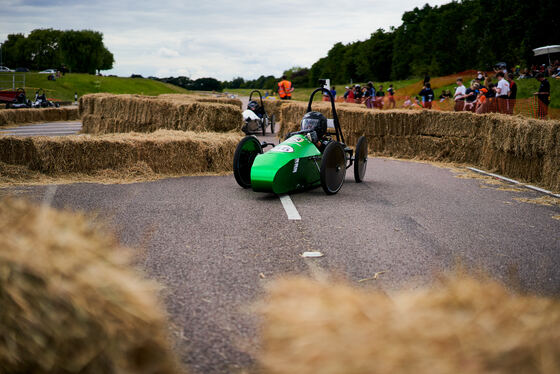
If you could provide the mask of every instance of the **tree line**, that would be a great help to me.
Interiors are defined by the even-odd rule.
[[[51,29],[35,29],[27,37],[22,34],[9,34],[7,38],[2,44],[2,60],[6,66],[14,67],[23,67],[33,70],[42,70],[50,68],[60,69],[64,68],[71,72],[93,74],[97,71],[112,69],[114,62],[114,55],[104,46],[102,33],[90,30],[69,30],[63,31]]]
[[[319,78],[328,78],[337,83],[356,81],[383,81],[404,79],[414,76],[432,75],[437,76],[446,75],[470,69],[490,70],[498,62],[506,62],[508,66],[520,65],[527,66],[534,60],[532,49],[551,44],[558,44],[560,38],[560,6],[560,2],[547,0],[465,0],[438,6],[427,5],[404,13],[399,27],[387,30],[378,29],[366,40],[347,44],[337,43],[329,51],[327,55],[314,63],[309,71],[309,85],[314,86]]]

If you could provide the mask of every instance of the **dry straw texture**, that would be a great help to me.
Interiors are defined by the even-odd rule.
[[[26,109],[6,109],[0,110],[0,127],[16,124],[21,124],[38,122],[66,121],[79,119],[79,111],[77,107],[63,107],[59,108]]]
[[[112,235],[108,235],[83,216],[32,205],[20,200],[4,199],[0,204],[0,372],[7,373],[175,373],[179,372],[166,332],[166,318],[156,297],[157,286],[132,269],[127,251],[119,247]]]
[[[74,173],[89,175],[96,175],[100,173],[116,172],[126,178],[127,174],[156,174],[169,176],[176,175],[188,175],[204,173],[222,173],[231,171],[233,154],[241,136],[234,134],[185,132],[181,131],[160,130],[154,133],[148,134],[131,133],[94,136],[88,135],[57,137],[39,137],[25,138],[9,136],[0,138],[0,162],[5,164],[0,169],[0,181],[7,182],[27,178],[26,170],[30,173],[34,171],[51,176],[63,176]],[[14,166],[24,167],[15,171]],[[22,174],[20,179],[16,176]]]
[[[413,291],[401,291],[390,297],[384,293],[360,290],[340,283],[323,283],[301,278],[284,279],[272,284],[261,307],[263,348],[260,360],[266,374],[328,374],[343,373],[347,374],[374,373],[401,374],[512,373],[559,373],[560,363],[560,301],[533,296],[521,296],[512,294],[501,285],[492,281],[479,281],[472,278],[454,277],[433,288]]]
[[[231,99],[209,98],[198,99],[189,95],[163,95],[159,97],[132,95],[93,94],[83,96],[80,100],[80,113],[83,125],[82,133],[97,134],[128,132],[151,132],[161,129],[191,131],[212,131],[219,132],[240,131],[242,125],[241,106],[235,99],[236,106],[229,104],[235,102]],[[205,102],[209,100],[216,100],[220,102]]]
[[[422,110],[423,111],[391,110],[383,111],[337,105],[337,112],[347,144],[354,146],[359,136],[364,135],[368,137],[370,151],[378,155],[470,164],[514,178],[518,178],[560,192],[560,121],[547,121],[497,114],[479,115],[467,112],[458,113]],[[282,108],[283,125],[279,136],[283,137],[289,132],[299,129],[299,123],[307,107],[302,103],[291,103]],[[316,103],[312,108],[325,114],[328,118],[332,118],[330,103]]]

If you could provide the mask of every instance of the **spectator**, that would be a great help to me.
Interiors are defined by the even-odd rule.
[[[282,79],[278,84],[278,92],[281,100],[291,100],[291,96],[294,89],[292,83],[288,80],[287,79],[285,75],[280,79]]]
[[[533,94],[537,97],[538,111],[538,118],[545,119],[548,113],[548,106],[550,102],[550,84],[541,72],[534,77],[540,82],[539,90]]]
[[[462,78],[458,78],[456,81],[457,87],[453,96],[455,103],[454,111],[462,111],[464,108],[466,89],[464,85],[463,86]]]
[[[413,104],[409,96],[407,96],[406,95],[405,100],[403,103],[403,108],[407,108],[407,109],[412,107]]]
[[[477,83],[473,83],[465,92],[465,101],[464,110],[466,111],[470,111],[474,112],[475,108],[476,101],[478,94],[479,89],[479,85]]]
[[[336,96],[337,94],[335,85],[334,87],[333,85],[330,91],[332,96],[334,100],[336,100]]]
[[[486,88],[481,88],[477,97],[477,100],[475,108],[475,112],[478,114],[482,114],[487,112],[488,105],[488,101],[486,96],[485,96],[488,91]]]
[[[383,89],[383,85],[380,85],[379,88],[376,93],[375,101],[376,105],[379,109],[383,109],[385,93]]]
[[[497,107],[499,113],[508,113],[509,109],[508,106],[508,102],[510,87],[509,82],[505,78],[504,72],[500,71],[496,75],[498,82],[496,87]]]
[[[344,96],[345,96],[346,102],[350,103],[354,103],[355,102],[354,91],[354,86],[350,87],[346,87],[347,91]]]
[[[439,97],[441,102],[445,101],[447,99],[451,98],[452,96],[449,90],[442,90],[442,92]]]
[[[393,85],[391,84],[390,83],[388,90],[387,88],[389,103],[389,109],[397,107],[396,106],[396,102],[394,96],[395,91],[394,93]]]
[[[425,84],[430,82],[430,77],[426,72],[423,83],[425,86]]]
[[[490,83],[488,87],[488,91],[485,96],[487,97],[488,101],[488,112],[495,112],[497,111],[496,98],[496,88],[494,84]]]
[[[514,107],[516,103],[517,87],[517,85],[514,80],[514,74],[510,73],[508,75],[508,82],[510,86],[509,94],[508,95],[508,114],[513,114],[514,110]]]
[[[363,94],[360,85],[355,85],[354,88],[354,96],[355,102],[359,104],[363,103]]]
[[[434,99],[435,95],[431,87],[430,83],[425,83],[423,89],[419,92],[419,96],[423,97],[422,98],[423,107],[426,109],[431,109],[432,107],[432,100]]]
[[[365,101],[366,107],[372,109],[375,96],[375,91],[372,82],[369,82],[366,87],[364,87],[365,92],[364,90]]]

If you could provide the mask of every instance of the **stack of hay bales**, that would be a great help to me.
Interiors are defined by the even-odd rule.
[[[560,191],[560,121],[546,121],[499,114],[487,114],[481,115],[465,112],[390,110],[383,111],[337,105],[337,112],[347,144],[353,146],[361,135],[365,135],[368,139],[370,151],[378,155],[448,162],[469,163],[514,178],[525,180],[556,191]],[[304,103],[291,103],[282,108],[283,125],[279,137],[283,138],[288,132],[299,130],[299,123],[307,108]],[[332,118],[330,103],[316,103],[313,108]]]
[[[229,104],[238,107],[242,110],[242,103],[239,99],[217,96],[211,96],[179,94],[162,94],[156,97],[159,99],[166,100],[193,101],[212,103]]]
[[[9,125],[39,122],[67,121],[79,119],[79,111],[77,107],[59,107],[61,108],[19,109],[10,109],[0,110],[0,127]]]
[[[131,267],[128,251],[118,245],[114,238],[80,215],[57,211],[16,200],[2,200],[0,204],[0,324],[0,372],[12,373],[180,373],[179,367],[168,340],[166,316],[156,297],[158,285],[145,279]]]
[[[151,132],[161,129],[191,131],[213,131],[217,132],[240,131],[242,126],[241,105],[236,99],[236,105],[232,105],[232,99],[207,98],[200,99],[196,96],[184,95],[164,95],[156,97],[133,95],[93,94],[83,96],[80,100],[80,113],[83,125],[82,133],[101,134],[121,132]],[[206,102],[209,100],[216,100],[216,102]],[[225,100],[229,103],[224,105]]]
[[[51,176],[63,176],[67,174],[76,174],[93,175],[105,170],[119,170],[124,172],[142,165],[147,170],[147,174],[174,175],[185,175],[203,173],[222,173],[230,171],[233,163],[233,153],[241,137],[237,134],[225,133],[199,133],[179,131],[159,130],[149,134],[132,133],[122,134],[111,134],[96,136],[89,135],[58,137],[39,137],[25,138],[10,136],[0,138],[0,162],[10,165],[18,165]]]
[[[384,291],[369,292],[338,283],[318,282],[301,278],[283,279],[271,285],[261,308],[263,350],[260,361],[266,374],[293,374],[337,373],[354,374],[379,373],[396,374],[513,373],[557,373],[560,366],[560,301],[543,297],[514,295],[498,283],[463,277],[454,277],[433,288],[399,292],[390,297]]]

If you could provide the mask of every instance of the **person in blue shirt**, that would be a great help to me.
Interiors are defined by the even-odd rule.
[[[334,99],[336,100],[336,87],[334,86],[333,85],[330,91]]]

